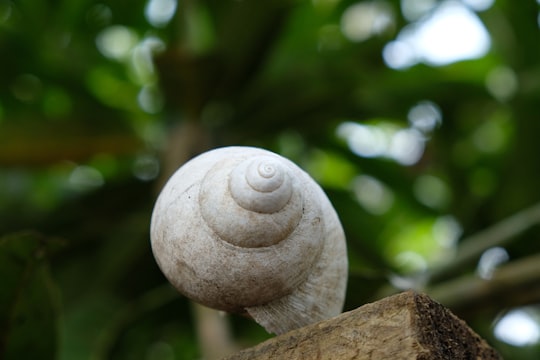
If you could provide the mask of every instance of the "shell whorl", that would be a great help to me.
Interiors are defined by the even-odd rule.
[[[277,244],[291,234],[297,227],[303,214],[302,210],[304,200],[297,182],[291,178],[291,168],[280,164],[277,157],[261,156],[255,156],[235,163],[235,159],[222,160],[209,170],[202,181],[199,199],[201,214],[208,226],[223,240],[233,245],[249,248],[263,247]]]
[[[268,330],[277,333],[337,314],[343,306],[346,282],[347,260],[343,231],[334,210],[319,186],[303,171],[287,159],[262,149],[241,147],[229,147],[209,151],[189,161],[171,177],[158,198],[152,215],[151,234],[152,249],[158,265],[171,283],[182,293],[192,299],[209,307],[232,312],[247,312]]]
[[[290,178],[285,168],[284,169],[274,157],[262,156],[242,162],[232,172],[230,177],[229,184],[232,196],[239,205],[248,210],[263,213],[273,213],[282,209],[289,201],[291,197],[293,189]]]

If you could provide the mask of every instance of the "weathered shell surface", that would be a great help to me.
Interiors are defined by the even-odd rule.
[[[287,159],[265,150],[247,147],[226,147],[207,152],[186,163],[170,178],[157,200],[152,217],[151,232],[152,249],[157,262],[166,277],[180,292],[203,305],[231,312],[247,312],[270,332],[281,333],[339,314],[342,309],[346,289],[347,259],[344,235],[337,215],[320,187],[303,171]]]

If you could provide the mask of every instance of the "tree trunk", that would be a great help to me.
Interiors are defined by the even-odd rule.
[[[423,359],[446,359],[450,360],[471,359],[503,359],[487,343],[447,309],[427,296],[411,291],[407,291],[364,306],[331,319],[292,331],[225,358],[229,360],[296,359],[330,359],[334,360],[357,359]]]

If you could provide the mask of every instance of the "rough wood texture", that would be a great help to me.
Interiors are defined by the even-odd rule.
[[[441,359],[456,360],[503,359],[488,344],[468,327],[466,323],[455,316],[447,309],[427,296],[408,291],[364,306],[331,319],[327,320],[292,331],[225,358],[229,360],[296,359],[330,359],[334,360],[357,359],[415,359],[422,360]]]

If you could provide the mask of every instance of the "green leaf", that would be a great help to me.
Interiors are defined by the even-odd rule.
[[[47,258],[50,242],[33,233],[19,233],[0,238],[0,278],[2,282],[0,289],[0,359],[55,359],[57,343],[57,298],[48,267]]]

